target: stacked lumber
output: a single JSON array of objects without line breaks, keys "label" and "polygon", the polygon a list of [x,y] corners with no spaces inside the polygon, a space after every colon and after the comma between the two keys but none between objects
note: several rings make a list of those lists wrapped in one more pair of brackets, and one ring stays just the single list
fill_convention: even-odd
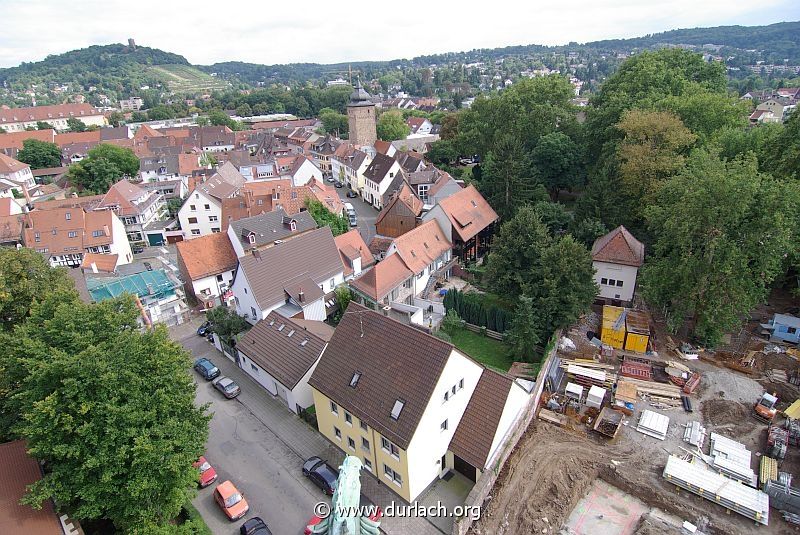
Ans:
[{"label": "stacked lumber", "polygon": [[776,460],[765,455],[762,456],[760,461],[759,478],[762,489],[768,481],[774,481],[778,480],[778,464]]},{"label": "stacked lumber", "polygon": [[569,364],[566,368],[566,372],[571,381],[577,384],[588,387],[597,386],[610,389],[614,382],[616,382],[616,375],[612,373],[608,372],[601,368],[596,368],[581,366],[574,364]]},{"label": "stacked lumber", "polygon": [[539,418],[542,420],[562,427],[566,425],[566,418],[562,415],[551,411],[547,409],[542,408],[539,413]]},{"label": "stacked lumber", "polygon": [[766,371],[766,375],[767,379],[775,383],[787,383],[788,379],[787,372],[781,369],[771,369]]},{"label": "stacked lumber", "polygon": [[632,378],[626,378],[625,382],[632,384],[637,388],[638,393],[645,395],[665,398],[680,399],[682,393],[680,388],[674,385],[670,384],[659,383],[643,381]]},{"label": "stacked lumber", "polygon": [[637,387],[627,380],[620,379],[617,384],[615,395],[615,399],[630,403],[634,403],[638,401],[638,396]]},{"label": "stacked lumber", "polygon": [[613,371],[615,368],[615,366],[611,364],[606,364],[597,362],[591,359],[581,359],[576,359],[571,360],[565,359],[561,359],[560,364],[560,368],[567,369],[571,365],[580,366],[580,367],[604,370],[609,370]]},{"label": "stacked lumber", "polygon": [[690,444],[702,450],[708,430],[697,421],[692,421],[686,427],[683,439]]}]

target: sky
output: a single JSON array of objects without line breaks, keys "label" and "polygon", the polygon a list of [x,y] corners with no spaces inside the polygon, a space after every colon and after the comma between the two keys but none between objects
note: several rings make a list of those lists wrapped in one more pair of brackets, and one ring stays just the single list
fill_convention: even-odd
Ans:
[{"label": "sky", "polygon": [[194,64],[209,64],[228,60],[270,64],[300,62],[330,63],[351,61],[411,58],[419,55],[526,44],[552,45],[637,36],[674,29],[738,24],[751,26],[800,19],[800,3],[796,0],[763,0],[759,2],[739,2],[731,0],[584,0],[562,1],[524,0],[388,2],[302,0],[298,2],[262,0],[195,1],[157,0],[0,0],[0,67],[7,67],[95,44],[126,43],[131,36],[138,44],[180,54]]}]

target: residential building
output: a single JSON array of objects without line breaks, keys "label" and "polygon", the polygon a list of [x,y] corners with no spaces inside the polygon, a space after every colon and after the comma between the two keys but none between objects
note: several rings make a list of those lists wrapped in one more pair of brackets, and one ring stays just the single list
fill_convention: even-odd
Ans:
[{"label": "residential building", "polygon": [[348,188],[360,193],[364,188],[365,180],[364,173],[372,160],[365,152],[352,148],[343,155],[339,156],[334,155],[331,159],[331,173],[333,177],[338,179],[344,183]]},{"label": "residential building", "polygon": [[51,143],[55,142],[55,131],[51,129],[26,131],[11,133],[0,133],[0,152],[15,159],[18,151],[22,149],[24,141],[28,139],[33,139]]},{"label": "residential building", "polygon": [[180,241],[176,243],[178,265],[187,295],[193,295],[202,305],[205,310],[221,304],[226,304],[232,297],[231,286],[238,262],[236,254],[226,234],[219,233],[204,236],[191,240]]},{"label": "residential building", "polygon": [[238,365],[258,383],[284,403],[288,409],[297,414],[310,407],[315,403],[308,381],[327,345],[330,335],[325,339],[306,329],[301,325],[272,311],[266,318],[258,322],[240,338],[236,347],[238,354]]},{"label": "residential building", "polygon": [[143,99],[139,97],[131,97],[130,99],[124,99],[119,101],[119,106],[122,112],[137,111],[141,109],[144,105]]},{"label": "residential building", "polygon": [[24,218],[21,207],[13,198],[4,197],[0,199],[0,246],[10,246],[14,247],[22,243],[22,234]]},{"label": "residential building", "polygon": [[377,119],[375,105],[372,101],[370,96],[364,88],[359,80],[350,96],[350,100],[347,106],[347,111],[349,131],[349,141],[358,146],[372,146],[377,139],[376,125]]},{"label": "residential building", "polygon": [[411,116],[406,120],[406,124],[410,127],[410,135],[426,135],[430,134],[433,127],[432,123],[429,119],[422,117],[415,117]]},{"label": "residential building", "polygon": [[38,509],[20,503],[28,493],[28,487],[42,480],[42,468],[37,460],[29,456],[25,440],[15,441],[0,444],[0,464],[3,468],[0,472],[0,533],[8,534],[45,535],[70,535],[79,533],[74,528],[76,523],[70,521],[70,527],[62,521],[56,512],[52,499],[45,500]]},{"label": "residential building", "polygon": [[364,271],[373,266],[375,262],[371,253],[358,230],[354,229],[348,232],[335,237],[335,242],[340,254],[344,267],[344,275],[346,282],[361,275]]},{"label": "residential building", "polygon": [[765,333],[770,335],[770,341],[796,344],[800,343],[800,318],[789,314],[775,314],[768,324],[760,324]]},{"label": "residential building", "polygon": [[22,196],[25,190],[29,191],[33,189],[35,185],[35,180],[29,165],[8,156],[0,151],[0,181],[7,184],[11,190],[17,191],[17,196]]},{"label": "residential building", "polygon": [[119,217],[111,210],[87,211],[80,207],[64,207],[66,208],[36,209],[24,214],[22,242],[25,246],[43,254],[53,266],[77,267],[83,263],[84,256],[89,253],[117,255],[116,265],[130,263],[133,257],[130,245],[126,235],[125,228]]},{"label": "residential building", "polygon": [[612,304],[616,306],[628,305],[632,302],[635,291],[638,269],[644,262],[644,245],[640,242],[622,225],[607,234],[597,239],[594,243],[591,251],[595,273],[594,278],[599,288],[598,298],[607,304]]},{"label": "residential building", "polygon": [[80,268],[85,273],[106,273],[110,274],[116,272],[119,258],[119,256],[115,254],[85,253]]},{"label": "residential building", "polygon": [[235,136],[233,131],[226,126],[205,126],[203,127],[196,127],[193,133],[193,138],[197,146],[201,148],[203,152],[225,152],[234,150],[235,146]]},{"label": "residential building", "polygon": [[216,173],[205,182],[197,186],[188,196],[178,212],[178,218],[185,237],[189,239],[218,232],[221,232],[222,205],[223,201],[236,195],[244,184],[244,179],[229,161],[219,168]]},{"label": "residential building", "polygon": [[344,282],[344,267],[330,228],[326,226],[303,234],[276,246],[252,253],[239,259],[239,264],[232,286],[236,304],[237,313],[253,324],[265,318],[270,312],[275,311],[285,317],[295,317],[322,321],[335,310],[334,289]]},{"label": "residential building", "polygon": [[275,210],[261,214],[229,222],[227,233],[228,238],[237,258],[250,254],[255,249],[263,249],[280,244],[293,237],[317,228],[317,224],[313,218],[307,211],[301,212],[291,216],[287,215],[282,206],[278,206]]},{"label": "residential building", "polygon": [[429,290],[429,284],[439,279],[448,277],[452,264],[452,244],[436,220],[424,223],[408,232],[392,240],[385,253],[385,258],[360,277],[350,281],[349,285],[354,292],[356,301],[365,303],[372,308],[397,303],[413,305],[416,297]]},{"label": "residential building", "polygon": [[416,328],[398,322],[351,302],[310,379],[319,430],[329,441],[347,454],[359,457],[367,470],[407,502],[413,501],[434,483],[452,471],[474,482],[489,465],[530,399],[529,385],[488,369],[451,345]]},{"label": "residential building", "polygon": [[106,119],[101,111],[88,104],[74,104],[66,104],[5,109],[0,107],[0,128],[11,133],[24,131],[28,128],[37,128],[37,122],[47,122],[56,130],[60,131],[69,129],[67,119],[74,118],[79,120],[87,126],[96,126],[101,127],[106,124]]},{"label": "residential building", "polygon": [[441,226],[446,234],[453,244],[454,255],[463,262],[475,261],[483,256],[488,251],[494,231],[495,224],[499,217],[475,187],[471,185],[451,195],[438,201],[436,205],[423,216],[423,221],[430,221],[435,219]]},{"label": "residential building", "polygon": [[95,277],[87,276],[86,283],[89,294],[94,302],[100,302],[104,300],[117,297],[125,293],[131,294],[141,306],[142,314],[139,321],[143,326],[162,323],[168,326],[179,325],[189,320],[189,309],[184,299],[184,295],[180,281],[173,277],[164,269],[146,271],[122,277],[111,276]]},{"label": "residential building", "polygon": [[361,195],[363,200],[379,210],[383,208],[384,200],[388,200],[389,196],[393,191],[397,190],[405,179],[403,171],[400,165],[395,158],[377,152],[376,154],[364,173],[365,184]]},{"label": "residential building", "polygon": [[431,206],[435,205],[437,201],[461,190],[461,186],[454,180],[450,174],[440,170],[432,165],[421,170],[407,173],[407,180],[413,191],[426,206]]},{"label": "residential building", "polygon": [[331,171],[331,159],[337,149],[342,143],[329,135],[325,136],[311,143],[311,153],[314,159],[314,163],[321,169],[324,175],[330,175]]},{"label": "residential building", "polygon": [[119,216],[125,226],[126,233],[129,241],[135,243],[147,242],[146,230],[163,219],[166,214],[166,206],[163,196],[156,191],[149,191],[124,179],[112,185],[95,209],[100,210],[110,210]]},{"label": "residential building", "polygon": [[398,151],[394,156],[406,174],[421,171],[427,167],[421,154],[405,151]]},{"label": "residential building", "polygon": [[378,215],[375,224],[377,234],[383,236],[394,238],[400,236],[416,227],[423,209],[424,204],[414,193],[411,188],[407,183],[403,183],[400,189],[395,192],[389,202],[381,211]]}]

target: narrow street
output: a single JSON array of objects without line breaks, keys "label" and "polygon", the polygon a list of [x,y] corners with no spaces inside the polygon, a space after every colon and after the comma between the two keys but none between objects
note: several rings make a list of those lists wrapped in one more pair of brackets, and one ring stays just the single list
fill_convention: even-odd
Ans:
[{"label": "narrow street", "polygon": [[[357,215],[357,220],[359,232],[366,243],[369,244],[369,242],[376,233],[375,228],[375,222],[379,212],[370,205],[365,203],[360,197],[352,198],[347,198],[346,195],[348,188],[344,187],[336,190],[342,202],[348,202],[353,205]],[[328,182],[327,185],[334,186]]]}]

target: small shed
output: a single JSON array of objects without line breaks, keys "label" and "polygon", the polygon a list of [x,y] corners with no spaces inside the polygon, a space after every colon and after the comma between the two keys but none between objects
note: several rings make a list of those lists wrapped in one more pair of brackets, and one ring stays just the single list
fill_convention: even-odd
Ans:
[{"label": "small shed", "polygon": [[620,307],[605,305],[603,309],[601,335],[601,341],[605,344],[617,349],[621,349],[624,347],[626,330],[625,319],[627,312],[624,308]]},{"label": "small shed", "polygon": [[770,334],[770,340],[791,343],[800,343],[800,318],[787,314],[775,314],[770,323],[760,325],[764,330]]},{"label": "small shed", "polygon": [[650,334],[648,315],[642,311],[628,310],[626,317],[626,324],[625,349],[632,352],[644,353],[646,352]]},{"label": "small shed", "polygon": [[565,390],[565,395],[570,398],[580,401],[582,398],[583,391],[583,387],[577,384],[569,382],[571,383],[567,383]]},{"label": "small shed", "polygon": [[590,388],[586,400],[586,405],[590,407],[601,408],[606,394],[606,389],[602,388],[595,385]]}]

